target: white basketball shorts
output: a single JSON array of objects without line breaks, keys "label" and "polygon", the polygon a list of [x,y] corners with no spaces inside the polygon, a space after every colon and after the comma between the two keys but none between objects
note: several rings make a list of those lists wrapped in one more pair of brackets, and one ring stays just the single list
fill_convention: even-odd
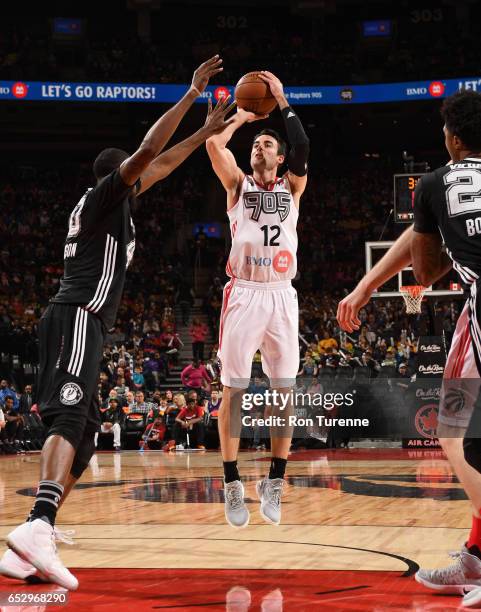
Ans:
[{"label": "white basketball shorts", "polygon": [[219,356],[221,364],[221,382],[228,387],[246,388],[250,382],[253,357],[259,348],[261,353],[263,370],[270,379],[271,386],[276,387],[290,386],[294,383],[299,366],[298,309],[297,292],[289,281],[281,281],[269,283],[248,281],[235,278],[229,281],[224,288],[222,309],[219,332]]},{"label": "white basketball shorts", "polygon": [[473,303],[470,298],[466,303],[462,312],[458,319],[447,360],[443,378],[443,384],[438,419],[439,423],[459,428],[467,428],[478,396],[481,381],[477,364],[477,356],[479,352],[481,334],[479,329],[479,325]]}]

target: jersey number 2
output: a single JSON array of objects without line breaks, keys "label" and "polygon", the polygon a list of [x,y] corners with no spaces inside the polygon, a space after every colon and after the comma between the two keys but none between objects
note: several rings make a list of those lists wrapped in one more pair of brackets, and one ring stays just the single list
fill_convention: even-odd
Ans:
[{"label": "jersey number 2", "polygon": [[[277,240],[280,234],[280,226],[276,225],[271,226],[265,225],[260,228],[264,233],[264,246],[279,246],[279,242]],[[274,234],[269,238],[269,231],[272,230]]]},{"label": "jersey number 2", "polygon": [[481,208],[481,171],[476,169],[466,169],[461,168],[452,170],[444,176],[444,184],[449,185],[446,191],[446,197],[449,217],[452,217],[464,214],[480,212]]}]

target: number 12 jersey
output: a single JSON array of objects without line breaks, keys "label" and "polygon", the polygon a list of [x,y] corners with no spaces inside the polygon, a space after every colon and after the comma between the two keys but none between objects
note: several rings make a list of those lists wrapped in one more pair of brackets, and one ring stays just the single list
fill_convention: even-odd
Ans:
[{"label": "number 12 jersey", "polygon": [[254,177],[246,175],[243,180],[237,202],[228,212],[232,241],[230,254],[226,269],[228,276],[249,281],[262,282],[274,282],[284,280],[291,280],[295,277],[297,269],[297,247],[298,243],[297,232],[298,210],[294,202],[287,177],[277,178],[267,189],[255,181]]}]

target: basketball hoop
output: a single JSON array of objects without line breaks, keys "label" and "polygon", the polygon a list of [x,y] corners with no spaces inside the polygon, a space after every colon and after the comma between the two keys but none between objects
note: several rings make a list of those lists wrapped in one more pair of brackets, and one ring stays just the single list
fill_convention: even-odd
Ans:
[{"label": "basketball hoop", "polygon": [[406,310],[407,314],[416,314],[421,312],[421,306],[425,291],[426,291],[426,287],[418,285],[414,285],[412,286],[406,286],[400,287],[400,291],[404,299],[406,306]]}]

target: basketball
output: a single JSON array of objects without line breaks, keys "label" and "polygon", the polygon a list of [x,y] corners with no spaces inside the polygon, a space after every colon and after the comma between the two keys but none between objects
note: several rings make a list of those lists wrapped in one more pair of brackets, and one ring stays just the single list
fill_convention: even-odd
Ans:
[{"label": "basketball", "polygon": [[235,98],[238,107],[251,112],[261,115],[268,114],[273,111],[277,104],[277,102],[271,93],[269,86],[259,76],[259,70],[245,74],[238,82],[235,89]]}]

